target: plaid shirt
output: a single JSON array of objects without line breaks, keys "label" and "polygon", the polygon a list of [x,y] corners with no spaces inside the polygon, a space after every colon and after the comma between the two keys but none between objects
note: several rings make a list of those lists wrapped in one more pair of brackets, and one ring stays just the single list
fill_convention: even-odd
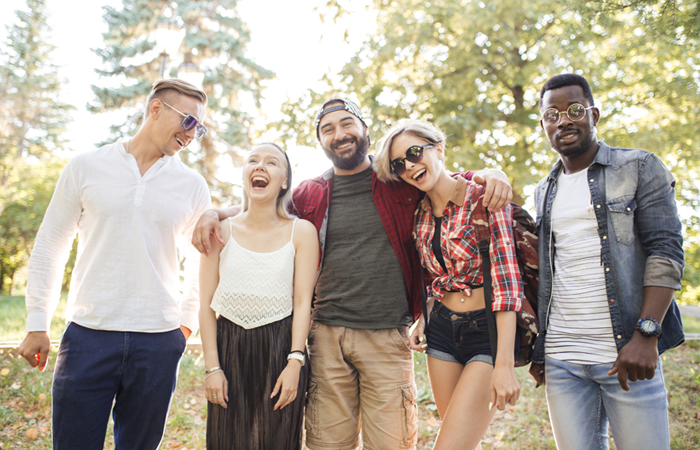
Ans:
[{"label": "plaid shirt", "polygon": [[[377,210],[402,269],[409,302],[409,310],[414,320],[421,314],[421,279],[419,259],[414,243],[412,229],[413,217],[422,195],[418,189],[404,182],[381,182],[373,171],[372,178],[372,193]],[[319,275],[322,268],[328,222],[328,214],[333,186],[333,169],[329,169],[323,175],[303,182],[293,191],[294,214],[313,223],[318,229],[321,255],[318,271]],[[471,179],[472,172],[468,172],[464,175]]]},{"label": "plaid shirt", "polygon": [[[477,237],[472,220],[471,212],[483,195],[483,188],[459,176],[455,176],[458,182],[442,215],[441,245],[447,272],[441,267],[432,250],[432,240],[435,228],[435,220],[431,210],[430,200],[426,196],[416,213],[416,245],[423,265],[427,271],[430,284],[429,290],[431,295],[440,301],[446,290],[463,292],[470,296],[472,286],[483,284],[482,258],[479,253]],[[520,311],[524,293],[515,251],[513,232],[510,224],[513,218],[510,205],[498,211],[489,213],[491,274],[493,289],[493,311]]]}]

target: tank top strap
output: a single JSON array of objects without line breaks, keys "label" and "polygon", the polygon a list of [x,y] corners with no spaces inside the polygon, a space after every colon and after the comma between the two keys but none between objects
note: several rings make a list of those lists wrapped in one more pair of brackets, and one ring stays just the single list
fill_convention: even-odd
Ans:
[{"label": "tank top strap", "polygon": [[297,222],[298,218],[296,216],[293,221],[293,225],[292,230],[290,241],[294,242],[293,241],[295,226]]},{"label": "tank top strap", "polygon": [[229,227],[229,239],[232,239],[233,237],[233,228],[232,221],[233,217],[228,217],[227,220]]}]

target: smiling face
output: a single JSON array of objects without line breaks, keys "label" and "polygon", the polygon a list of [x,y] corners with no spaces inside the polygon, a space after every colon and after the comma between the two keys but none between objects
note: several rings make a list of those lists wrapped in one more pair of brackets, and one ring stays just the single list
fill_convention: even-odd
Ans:
[{"label": "smiling face", "polygon": [[[423,157],[421,161],[417,163],[413,163],[407,160],[405,162],[406,171],[399,178],[412,185],[425,192],[429,192],[434,188],[438,180],[445,172],[443,160],[444,147],[441,142],[423,150]],[[406,157],[407,150],[413,146],[423,146],[431,143],[425,140],[404,132],[394,137],[390,151],[390,162],[398,158],[402,159]]]},{"label": "smiling face", "polygon": [[273,145],[267,144],[263,144],[254,148],[249,154],[243,169],[243,180],[245,192],[250,200],[255,200],[260,201],[271,200],[276,202],[280,196],[283,189],[287,189],[287,173],[288,169],[285,156],[281,152],[281,150]]},{"label": "smiling face", "polygon": [[[159,141],[159,146],[163,155],[172,156],[188,146],[195,138],[196,127],[186,131],[181,124],[184,117],[176,111],[179,111],[186,115],[191,115],[195,117],[200,125],[204,120],[205,107],[199,100],[195,98],[177,93],[174,93],[163,97],[162,102],[159,98],[151,101],[149,113],[157,120],[158,125],[157,130]],[[163,101],[172,106],[171,108],[162,103]]]},{"label": "smiling face", "polygon": [[[319,124],[319,141],[322,148],[335,167],[345,170],[353,170],[359,166],[365,161],[370,144],[367,129],[358,117],[345,110],[340,110],[324,115]],[[333,106],[332,103],[326,106]]]},{"label": "smiling face", "polygon": [[555,123],[546,123],[540,119],[540,123],[553,149],[559,153],[566,167],[580,170],[579,166],[588,167],[593,160],[597,152],[598,146],[595,127],[599,119],[599,110],[594,107],[586,111],[584,118],[579,121],[572,121],[565,112],[572,104],[578,103],[586,107],[591,106],[585,96],[582,88],[576,84],[546,91],[542,97],[540,112],[542,112],[549,108],[557,109],[560,113],[560,120]]}]

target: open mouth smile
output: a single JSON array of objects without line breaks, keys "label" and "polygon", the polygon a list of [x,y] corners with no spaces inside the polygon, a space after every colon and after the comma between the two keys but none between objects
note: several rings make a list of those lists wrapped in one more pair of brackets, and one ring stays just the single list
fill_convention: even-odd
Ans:
[{"label": "open mouth smile", "polygon": [[256,189],[263,189],[268,186],[269,182],[270,181],[266,178],[262,176],[257,175],[252,177],[251,182],[251,186]]},{"label": "open mouth smile", "polygon": [[425,173],[426,175],[427,170],[426,168],[422,168],[415,172],[411,177],[414,181],[420,182],[424,177]]},{"label": "open mouth smile", "polygon": [[179,137],[175,136],[175,139],[179,146],[182,148],[186,147],[187,143],[181,139]]}]

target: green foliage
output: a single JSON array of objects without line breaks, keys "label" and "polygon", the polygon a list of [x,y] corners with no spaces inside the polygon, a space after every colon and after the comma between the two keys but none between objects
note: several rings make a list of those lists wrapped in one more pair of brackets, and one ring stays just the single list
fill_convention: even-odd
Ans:
[{"label": "green foliage", "polygon": [[[255,63],[245,56],[245,48],[250,40],[249,31],[236,12],[237,0],[177,0],[170,2],[155,0],[124,0],[122,10],[106,7],[104,17],[109,27],[104,36],[104,46],[95,50],[104,62],[105,68],[97,71],[105,78],[105,86],[93,86],[95,101],[88,106],[91,111],[100,112],[118,109],[124,109],[126,121],[112,127],[113,134],[103,143],[110,142],[121,136],[131,134],[138,128],[151,84],[160,77],[161,56],[154,50],[155,42],[151,36],[157,21],[165,16],[181,19],[186,31],[185,39],[180,50],[187,58],[191,58],[205,74],[204,89],[209,96],[206,123],[209,132],[199,144],[191,144],[186,151],[181,152],[182,160],[205,177],[215,199],[222,203],[230,203],[233,199],[232,184],[217,175],[217,166],[240,163],[239,151],[250,145],[249,130],[252,118],[241,109],[248,102],[258,106],[261,96],[261,82],[273,76],[271,72]],[[176,70],[167,70],[165,77],[176,76]]]},{"label": "green foliage", "polygon": [[27,262],[36,236],[49,203],[61,170],[67,161],[53,157],[40,163],[34,159],[34,163],[20,162],[14,165],[9,182],[10,186],[21,186],[14,194],[12,200],[6,204],[0,219],[0,294],[4,291],[11,293],[12,283],[15,272]]},{"label": "green foliage", "polygon": [[51,31],[46,22],[45,0],[27,0],[27,11],[17,10],[17,24],[7,28],[7,36],[0,47],[0,214],[5,206],[22,196],[22,187],[16,183],[21,179],[17,173],[25,159],[30,158],[34,161],[42,161],[64,145],[61,135],[69,118],[70,106],[60,102],[58,96],[62,83],[57,74],[57,68],[51,61],[51,53],[54,48],[49,42]]},{"label": "green foliage", "polygon": [[[305,145],[314,144],[313,113],[325,98],[340,95],[357,99],[372,117],[371,132],[375,142],[387,127],[406,117],[428,119],[447,133],[447,167],[454,170],[477,169],[487,166],[501,168],[511,177],[516,201],[521,204],[530,187],[548,172],[557,157],[539,126],[538,94],[544,82],[553,75],[571,71],[587,77],[602,115],[597,136],[612,145],[641,148],[655,153],[664,161],[677,179],[677,193],[687,234],[686,245],[689,255],[698,254],[697,233],[700,207],[700,142],[696,137],[700,124],[700,40],[694,34],[675,39],[655,39],[636,11],[612,12],[596,19],[562,8],[556,1],[495,0],[491,2],[443,0],[375,0],[374,7],[379,11],[377,30],[339,73],[324,76],[325,86],[283,106],[285,119],[274,125],[284,132],[284,137]],[[686,274],[685,285],[698,285],[700,275],[695,258]],[[329,2],[329,15],[334,16],[343,3],[336,0]]]},{"label": "green foliage", "polygon": [[683,39],[696,33],[700,28],[700,3],[696,0],[575,0],[557,0],[568,8],[573,8],[583,14],[594,17],[598,17],[625,11],[631,11],[637,14],[640,21],[645,24],[645,28],[655,36],[674,39]]}]

